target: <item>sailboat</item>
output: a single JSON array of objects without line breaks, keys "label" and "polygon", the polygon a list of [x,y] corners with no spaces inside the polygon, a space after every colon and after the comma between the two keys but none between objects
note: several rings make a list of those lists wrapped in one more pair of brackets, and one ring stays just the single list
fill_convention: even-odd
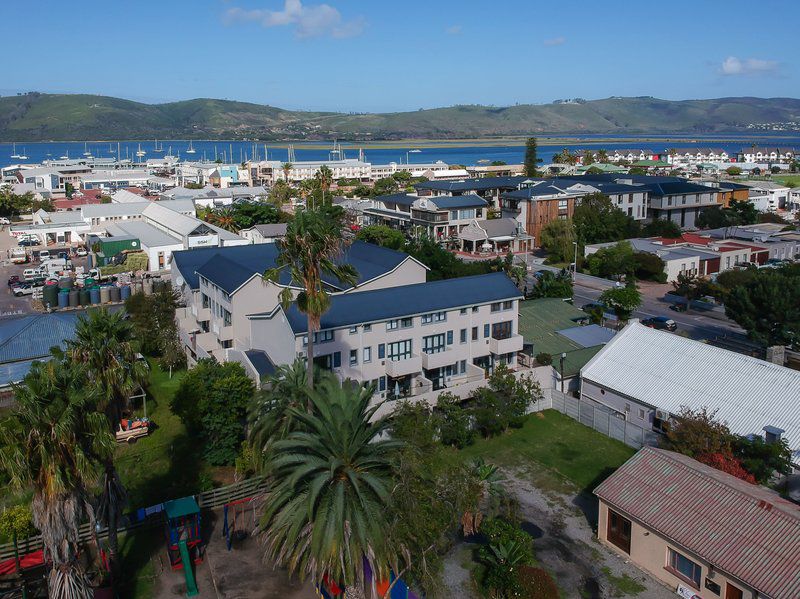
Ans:
[{"label": "sailboat", "polygon": [[136,151],[135,155],[138,157],[142,157],[145,156],[146,152],[142,150],[141,145],[139,142],[137,153]]},{"label": "sailboat", "polygon": [[28,155],[27,157],[24,147],[23,150],[22,154],[18,155],[17,158],[23,160],[24,160],[28,159]]},{"label": "sailboat", "polygon": [[60,156],[59,160],[69,160],[68,150],[65,155]]},{"label": "sailboat", "polygon": [[163,147],[163,143],[160,147],[158,141],[156,138],[155,143],[155,145],[154,152],[158,152],[159,153],[164,151]]},{"label": "sailboat", "polygon": [[187,154],[192,154],[196,153],[196,151],[193,147],[192,145],[192,141],[190,140],[188,148],[186,151]]},{"label": "sailboat", "polygon": [[14,158],[20,158],[20,156],[17,152],[15,143],[13,143],[13,147],[12,150],[13,152],[11,156],[9,157]]},{"label": "sailboat", "polygon": [[109,151],[108,149],[109,154],[111,154],[115,153],[115,149],[114,151],[112,144],[109,144]]},{"label": "sailboat", "polygon": [[85,141],[84,153],[83,151],[83,156],[88,157],[92,156],[91,155],[91,152],[88,151],[88,145]]}]

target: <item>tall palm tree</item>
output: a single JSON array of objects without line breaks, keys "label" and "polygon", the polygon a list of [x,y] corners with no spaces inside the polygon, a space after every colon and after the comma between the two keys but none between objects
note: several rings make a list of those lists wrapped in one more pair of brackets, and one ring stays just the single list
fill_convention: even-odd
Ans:
[{"label": "tall palm tree", "polygon": [[44,363],[35,363],[22,385],[15,387],[16,406],[0,427],[0,464],[10,477],[11,485],[17,488],[33,488],[32,513],[34,525],[41,532],[46,556],[53,563],[48,579],[49,597],[61,599],[88,599],[93,595],[88,580],[77,558],[80,526],[86,517],[93,518],[88,489],[95,483],[102,462],[113,453],[115,442],[109,431],[105,417],[95,409],[99,388],[86,384],[86,368],[56,358]]},{"label": "tall palm tree", "polygon": [[[90,311],[78,319],[74,339],[67,341],[66,354],[71,362],[85,366],[89,381],[94,384],[99,394],[98,409],[106,415],[108,431],[115,432],[131,394],[145,384],[148,372],[145,363],[138,359],[135,351],[133,326],[122,311],[111,313],[104,309]],[[117,526],[127,499],[127,495],[113,463],[113,454],[109,454],[104,460],[104,472],[97,516],[98,521],[108,527],[109,561],[114,573],[117,569],[117,555],[118,549]]]},{"label": "tall palm tree", "polygon": [[212,211],[209,216],[209,222],[219,227],[228,231],[235,232],[238,228],[236,223],[235,212],[229,208],[221,208]]},{"label": "tall palm tree", "polygon": [[291,171],[293,167],[292,163],[287,161],[281,165],[281,168],[283,172],[285,182],[288,184],[289,182],[289,176]]},{"label": "tall palm tree", "polygon": [[606,163],[608,162],[608,158],[607,151],[604,149],[599,149],[596,156],[597,162],[602,163]]},{"label": "tall palm tree", "polygon": [[268,467],[270,485],[260,529],[264,533],[268,556],[290,571],[318,582],[326,575],[338,584],[364,588],[363,560],[367,559],[373,572],[384,577],[390,567],[397,568],[393,546],[386,540],[387,520],[386,516],[391,484],[391,455],[402,443],[381,437],[388,424],[385,418],[370,422],[379,406],[369,406],[374,389],[363,387],[349,380],[341,384],[332,374],[326,374],[315,388],[308,392],[309,409],[289,408],[289,415],[297,421],[299,429],[274,444]]},{"label": "tall palm tree", "polygon": [[286,310],[293,301],[299,310],[307,316],[307,382],[309,387],[313,387],[314,366],[313,362],[314,334],[319,330],[321,317],[330,306],[330,296],[323,276],[335,278],[341,286],[354,286],[357,280],[357,273],[353,265],[336,263],[336,259],[341,257],[344,246],[343,235],[343,211],[333,209],[301,210],[289,224],[284,239],[279,241],[279,252],[276,267],[265,271],[264,279],[277,283],[282,272],[286,270],[292,283],[302,288],[295,299],[293,290],[287,285],[280,293],[280,302]]},{"label": "tall palm tree", "polygon": [[325,195],[329,190],[332,184],[333,178],[333,174],[330,168],[326,165],[322,165],[315,175],[315,178],[322,192],[323,203],[325,203]]}]

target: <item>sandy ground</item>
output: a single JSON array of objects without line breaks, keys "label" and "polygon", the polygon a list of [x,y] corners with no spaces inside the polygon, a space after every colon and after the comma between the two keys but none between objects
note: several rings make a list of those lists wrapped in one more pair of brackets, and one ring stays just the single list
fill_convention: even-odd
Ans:
[{"label": "sandy ground", "polygon": [[[504,485],[519,501],[523,529],[533,536],[535,556],[542,566],[552,574],[562,592],[561,598],[592,599],[626,597],[610,580],[608,574],[614,577],[628,576],[645,588],[636,595],[642,599],[672,599],[675,593],[597,541],[592,525],[596,520],[596,500],[574,492],[544,491],[536,485],[536,475],[532,472],[504,472],[506,479]],[[467,598],[479,598],[469,570],[471,554],[477,546],[472,543],[460,543],[448,554],[445,565],[445,584],[448,596]]]}]

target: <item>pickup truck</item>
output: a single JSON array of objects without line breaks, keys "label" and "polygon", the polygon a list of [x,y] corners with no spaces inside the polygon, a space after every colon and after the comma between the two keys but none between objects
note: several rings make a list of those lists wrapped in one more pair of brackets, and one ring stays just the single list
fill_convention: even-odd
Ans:
[{"label": "pickup truck", "polygon": [[12,287],[12,292],[16,297],[20,297],[26,295],[32,295],[43,286],[39,284],[27,283],[19,283]]}]

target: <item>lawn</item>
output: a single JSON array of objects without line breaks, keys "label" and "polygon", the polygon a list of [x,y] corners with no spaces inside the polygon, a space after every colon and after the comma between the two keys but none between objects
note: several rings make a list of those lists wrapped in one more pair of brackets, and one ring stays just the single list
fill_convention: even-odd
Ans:
[{"label": "lawn", "polygon": [[547,410],[540,413],[531,415],[526,419],[523,427],[497,437],[480,440],[460,452],[467,458],[481,457],[488,462],[507,467],[525,469],[532,465],[537,465],[545,468],[586,492],[590,491],[634,454],[635,450],[622,443],[601,434],[554,410]]},{"label": "lawn", "polygon": [[790,175],[784,175],[781,174],[777,175],[773,175],[772,180],[776,182],[782,183],[791,187],[800,186],[800,174]]}]

